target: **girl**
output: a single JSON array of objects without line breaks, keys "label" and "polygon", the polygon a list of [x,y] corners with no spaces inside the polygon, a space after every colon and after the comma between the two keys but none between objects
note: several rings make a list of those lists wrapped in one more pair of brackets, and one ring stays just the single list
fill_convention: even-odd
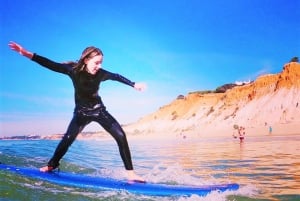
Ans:
[{"label": "girl", "polygon": [[118,145],[120,154],[127,172],[127,180],[144,182],[144,179],[134,173],[131,156],[126,136],[119,123],[107,111],[98,93],[100,82],[108,80],[114,80],[130,86],[140,91],[145,90],[145,85],[141,83],[135,83],[118,74],[112,73],[101,68],[101,65],[103,61],[103,54],[100,49],[92,46],[85,49],[82,54],[78,62],[60,63],[55,62],[39,55],[26,50],[20,45],[14,42],[10,42],[9,47],[13,50],[47,68],[56,72],[68,75],[72,80],[75,92],[75,105],[74,114],[66,132],[57,147],[52,157],[45,167],[40,168],[40,171],[46,172],[51,171],[57,168],[61,159],[66,153],[68,149],[74,141],[79,133],[83,130],[86,125],[93,121],[97,122],[108,132],[109,132],[116,141]]}]

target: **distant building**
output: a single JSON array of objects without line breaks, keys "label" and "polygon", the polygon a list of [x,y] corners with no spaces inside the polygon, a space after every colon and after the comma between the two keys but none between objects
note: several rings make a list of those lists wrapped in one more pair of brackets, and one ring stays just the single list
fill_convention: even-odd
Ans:
[{"label": "distant building", "polygon": [[183,95],[179,95],[177,98],[177,100],[180,100],[185,99],[185,96]]}]

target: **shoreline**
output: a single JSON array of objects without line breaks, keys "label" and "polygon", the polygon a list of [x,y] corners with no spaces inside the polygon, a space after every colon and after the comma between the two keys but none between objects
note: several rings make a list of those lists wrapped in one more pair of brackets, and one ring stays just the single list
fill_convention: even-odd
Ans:
[{"label": "shoreline", "polygon": [[[230,137],[230,138],[234,135],[238,135],[237,130],[233,128],[224,128],[222,129],[218,128],[214,129],[210,128],[196,129],[192,129],[187,131],[177,132],[172,132],[165,130],[158,131],[154,132],[150,132],[144,131],[138,134],[133,133],[125,130],[128,140],[135,139],[142,139],[146,140],[153,139],[161,139],[166,138],[170,139],[185,138],[198,138],[221,137]],[[300,122],[293,121],[295,122],[279,123],[272,125],[272,130],[271,134],[268,125],[252,126],[245,127],[245,138],[255,136],[285,136],[300,135]],[[41,135],[24,135],[20,136],[4,137],[0,138],[0,140],[60,140],[63,134],[54,134],[45,136]],[[77,140],[104,140],[113,139],[108,132],[102,131],[95,132],[81,133],[77,136]]]}]

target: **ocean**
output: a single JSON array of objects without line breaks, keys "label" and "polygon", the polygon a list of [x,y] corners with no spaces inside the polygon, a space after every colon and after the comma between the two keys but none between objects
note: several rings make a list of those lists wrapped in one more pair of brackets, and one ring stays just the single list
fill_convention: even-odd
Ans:
[{"label": "ocean", "polygon": [[[257,200],[266,201],[275,201],[300,200],[300,134],[287,136],[266,136],[246,137],[242,144],[236,139],[229,137],[186,137],[178,136],[171,139],[155,137],[154,138],[128,137],[134,165],[136,172],[150,182],[193,185],[228,183],[240,183],[240,189],[236,191],[214,192],[204,197],[194,195],[190,197],[158,197],[137,195],[122,191],[106,191],[76,188],[61,186],[24,177],[6,172],[0,170],[0,201],[49,201],[82,201],[103,200],[112,201],[125,200],[132,201],[137,200],[150,201],[154,200],[165,201],[189,201],[206,200],[221,201],[225,200],[240,201],[244,200],[251,201]],[[120,158],[116,142],[111,138],[95,140],[76,140],[61,162],[60,170],[70,172],[96,176],[100,175],[124,180],[125,174],[123,164]],[[42,167],[52,155],[55,148],[59,141],[51,140],[0,140],[0,161],[6,164],[27,167]]]}]

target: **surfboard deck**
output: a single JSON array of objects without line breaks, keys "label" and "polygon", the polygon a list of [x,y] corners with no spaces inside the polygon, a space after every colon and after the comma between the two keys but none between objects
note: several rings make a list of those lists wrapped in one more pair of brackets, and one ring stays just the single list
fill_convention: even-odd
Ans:
[{"label": "surfboard deck", "polygon": [[153,183],[147,183],[132,182],[97,176],[91,176],[80,174],[76,174],[64,172],[40,172],[39,169],[20,167],[10,165],[0,164],[0,171],[5,171],[40,180],[48,182],[59,185],[71,186],[74,187],[91,189],[108,190],[116,190],[120,191],[124,190],[136,194],[140,194],[154,196],[189,196],[194,195],[205,196],[211,192],[216,191],[223,192],[227,190],[231,190],[231,191],[239,189],[239,185],[235,183],[220,184],[214,185],[203,185],[195,186],[177,185],[173,185]]}]

